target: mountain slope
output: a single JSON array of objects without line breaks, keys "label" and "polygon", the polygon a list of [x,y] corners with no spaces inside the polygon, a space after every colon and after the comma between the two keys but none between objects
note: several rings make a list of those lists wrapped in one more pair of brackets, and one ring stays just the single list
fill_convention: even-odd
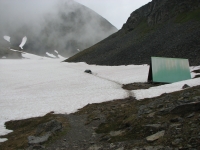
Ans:
[{"label": "mountain slope", "polygon": [[[55,54],[54,50],[57,50],[62,56],[69,57],[77,53],[79,51],[76,49],[82,50],[91,46],[117,31],[117,29],[105,19],[93,11],[86,7],[72,0],[65,1],[61,1],[57,2],[55,6],[52,6],[54,10],[50,10],[50,13],[47,12],[44,16],[37,16],[43,19],[37,19],[40,21],[35,21],[34,24],[27,21],[25,24],[17,22],[19,24],[16,28],[15,24],[10,24],[8,27],[0,28],[0,34],[2,37],[6,34],[11,37],[11,47],[18,47],[21,42],[23,36],[27,36],[28,40],[24,47],[24,51],[40,55],[44,55],[48,52]],[[22,0],[18,2],[23,2]]]},{"label": "mountain slope", "polygon": [[125,24],[123,25],[122,29],[95,45],[81,52],[66,60],[68,62],[79,62],[81,61],[89,63],[87,64],[110,65],[118,65],[139,64],[150,63],[150,56],[171,57],[188,58],[191,65],[199,65],[200,47],[200,0],[153,0],[153,1],[140,8],[132,13]]}]

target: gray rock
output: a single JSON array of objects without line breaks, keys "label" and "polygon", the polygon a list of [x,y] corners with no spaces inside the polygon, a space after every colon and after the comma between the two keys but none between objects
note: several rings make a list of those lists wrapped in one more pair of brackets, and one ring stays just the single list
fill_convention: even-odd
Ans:
[{"label": "gray rock", "polygon": [[124,147],[119,147],[121,148],[115,149],[118,150],[124,150]]},{"label": "gray rock", "polygon": [[174,128],[175,127],[176,128],[181,126],[181,124],[172,124],[171,123],[170,128]]},{"label": "gray rock", "polygon": [[183,89],[191,87],[190,86],[186,84],[181,88]]},{"label": "gray rock", "polygon": [[114,148],[115,146],[112,142],[110,145],[110,148]]},{"label": "gray rock", "polygon": [[189,118],[190,118],[194,116],[196,114],[194,113],[191,114],[186,117]]},{"label": "gray rock", "polygon": [[103,146],[94,145],[92,146],[91,146],[87,149],[90,150],[98,150]]},{"label": "gray rock", "polygon": [[148,142],[152,142],[164,136],[165,132],[165,130],[161,131],[160,131],[150,136],[146,137],[146,139]]},{"label": "gray rock", "polygon": [[147,117],[152,118],[155,116],[155,112],[153,112],[149,114],[148,113]]},{"label": "gray rock", "polygon": [[58,120],[52,120],[46,123],[41,124],[37,127],[36,134],[36,135],[40,135],[42,133],[48,132],[52,132],[52,133],[57,131],[61,129],[62,129],[62,123],[57,121]]},{"label": "gray rock", "polygon": [[39,144],[43,143],[47,141],[51,135],[51,133],[49,132],[44,135],[40,137],[33,136],[29,136],[28,139],[28,143],[31,145],[35,144]]},{"label": "gray rock", "polygon": [[155,132],[161,130],[159,129],[164,129],[162,125],[160,124],[147,124],[149,125],[144,125],[144,128],[148,129],[146,130],[154,131]]},{"label": "gray rock", "polygon": [[161,124],[147,124],[149,125],[145,125],[145,127],[156,128],[157,128],[157,129],[161,127]]},{"label": "gray rock", "polygon": [[112,131],[110,132],[110,136],[119,136],[125,132],[125,131],[120,130],[118,131]]},{"label": "gray rock", "polygon": [[184,119],[180,117],[177,117],[173,118],[169,121],[172,122],[179,122],[183,120]]},{"label": "gray rock", "polygon": [[182,114],[190,112],[192,112],[200,110],[200,102],[194,102],[192,103],[191,103],[180,105],[176,107],[172,110],[171,109],[171,113],[176,114]]},{"label": "gray rock", "polygon": [[175,139],[172,143],[172,145],[176,146],[177,145],[181,143],[182,141],[182,139]]},{"label": "gray rock", "polygon": [[88,69],[83,72],[87,73],[92,74],[92,71]]},{"label": "gray rock", "polygon": [[142,149],[145,150],[160,150],[164,148],[163,146],[146,146]]},{"label": "gray rock", "polygon": [[192,99],[195,101],[200,101],[200,96],[196,96]]}]

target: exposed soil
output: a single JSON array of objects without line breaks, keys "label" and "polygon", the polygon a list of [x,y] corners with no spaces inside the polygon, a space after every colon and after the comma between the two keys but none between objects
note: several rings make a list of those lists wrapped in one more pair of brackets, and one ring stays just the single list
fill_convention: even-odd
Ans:
[{"label": "exposed soil", "polygon": [[143,83],[138,82],[138,83],[125,84],[121,87],[126,90],[130,90],[145,89],[149,89],[151,87],[159,86],[165,84],[163,83],[153,83],[149,82]]}]

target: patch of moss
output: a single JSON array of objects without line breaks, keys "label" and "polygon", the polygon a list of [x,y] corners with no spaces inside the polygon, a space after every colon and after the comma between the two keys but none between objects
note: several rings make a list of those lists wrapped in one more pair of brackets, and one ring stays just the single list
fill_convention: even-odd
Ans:
[{"label": "patch of moss", "polygon": [[188,12],[180,13],[176,18],[175,22],[178,23],[183,23],[193,20],[200,21],[200,9],[199,9],[192,11]]}]

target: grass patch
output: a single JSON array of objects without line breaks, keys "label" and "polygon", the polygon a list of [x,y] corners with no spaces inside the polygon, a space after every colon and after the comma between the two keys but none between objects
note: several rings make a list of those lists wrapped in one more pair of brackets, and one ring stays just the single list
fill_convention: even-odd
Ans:
[{"label": "grass patch", "polygon": [[49,113],[42,117],[38,117],[22,120],[9,121],[5,123],[7,129],[12,130],[14,131],[4,136],[1,136],[1,138],[7,138],[8,140],[0,144],[0,150],[7,150],[24,149],[28,147],[28,139],[27,141],[28,136],[35,135],[35,132],[38,125],[48,122],[52,120],[56,120],[63,123],[62,124],[63,127],[61,132],[59,132],[51,137],[50,138],[45,145],[47,145],[53,141],[57,139],[63,135],[68,131],[69,127],[69,123],[64,115],[62,115]]},{"label": "grass patch", "polygon": [[193,11],[187,12],[185,12],[178,15],[175,20],[176,23],[184,23],[189,21],[192,20],[200,21],[200,9],[198,9]]}]

